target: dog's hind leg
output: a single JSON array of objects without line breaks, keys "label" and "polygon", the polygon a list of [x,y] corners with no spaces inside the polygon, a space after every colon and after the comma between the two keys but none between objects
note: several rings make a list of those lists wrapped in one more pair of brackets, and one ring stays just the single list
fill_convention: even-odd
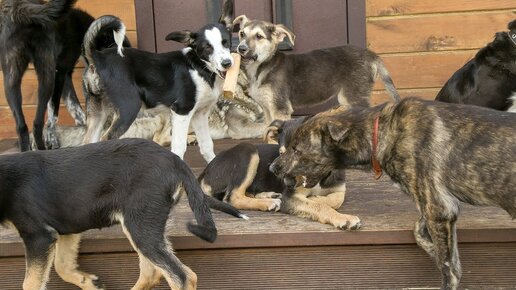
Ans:
[{"label": "dog's hind leg", "polygon": [[72,71],[71,73],[66,74],[63,88],[63,92],[62,96],[64,97],[65,104],[68,111],[73,118],[76,126],[84,126],[86,123],[86,117],[83,109],[78,99],[72,80]]},{"label": "dog's hind leg", "polygon": [[133,217],[152,216],[152,219],[134,219],[129,217],[134,215],[127,215],[128,218],[120,218],[122,226],[124,232],[139,255],[145,258],[140,260],[140,269],[141,271],[139,279],[132,289],[149,289],[158,282],[160,276],[159,271],[165,277],[171,289],[183,289],[192,290],[196,289],[197,283],[197,276],[190,268],[183,264],[173,253],[172,247],[165,234],[165,228],[168,216],[168,207],[166,212],[150,209],[146,212],[140,212]]},{"label": "dog's hind leg", "polygon": [[416,222],[414,230],[414,235],[417,243],[427,254],[433,258],[435,258],[435,251],[433,242],[428,229],[427,226],[426,222],[423,216],[421,216],[419,220]]},{"label": "dog's hind leg", "polygon": [[73,284],[85,290],[96,290],[103,289],[97,276],[80,271],[76,268],[78,267],[77,261],[80,238],[80,234],[73,234],[71,235],[60,235],[57,241],[56,248],[56,253],[54,262],[56,273],[65,281]]},{"label": "dog's hind leg", "polygon": [[55,242],[57,237],[57,233],[54,229],[47,227],[30,233],[20,232],[20,234],[25,244],[26,258],[26,267],[25,278],[23,284],[23,290],[45,289],[48,280],[53,259],[54,259],[55,247]]},{"label": "dog's hind leg", "polygon": [[31,150],[28,128],[23,114],[22,105],[21,83],[24,71],[25,71],[28,65],[29,61],[22,56],[24,55],[18,55],[4,55],[2,58],[2,68],[4,80],[4,89],[7,100],[16,122],[16,129],[19,140],[19,147],[22,152]]},{"label": "dog's hind leg", "polygon": [[434,259],[442,275],[442,289],[450,290],[457,289],[461,276],[461,269],[457,245],[456,232],[456,223],[457,217],[456,213],[452,213],[449,208],[437,206],[425,210],[424,215],[428,231],[434,246]]},{"label": "dog's hind leg", "polygon": [[99,141],[102,133],[103,128],[108,116],[108,109],[102,100],[95,96],[90,96],[87,99],[87,130],[84,136],[83,140],[83,144],[95,143]]},{"label": "dog's hind leg", "polygon": [[38,103],[33,125],[33,135],[37,146],[39,150],[45,150],[45,145],[43,139],[43,134],[44,116],[48,102],[52,96],[54,91],[56,70],[55,57],[53,49],[48,49],[49,46],[44,44],[35,48],[34,66],[38,77]]},{"label": "dog's hind leg", "polygon": [[63,90],[63,86],[65,81],[65,72],[57,68],[56,70],[54,84],[53,94],[50,100],[47,105],[47,118],[46,131],[45,142],[46,148],[51,149],[56,149],[60,147],[59,140],[56,132],[56,128],[58,120],[60,103],[61,95]]}]

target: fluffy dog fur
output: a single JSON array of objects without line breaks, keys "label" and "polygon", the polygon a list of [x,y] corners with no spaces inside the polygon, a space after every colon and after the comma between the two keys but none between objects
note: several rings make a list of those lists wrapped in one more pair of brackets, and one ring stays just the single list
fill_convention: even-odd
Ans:
[{"label": "fluffy dog fur", "polygon": [[508,24],[509,32],[505,31],[496,33],[494,40],[485,47],[479,50],[475,57],[454,73],[437,95],[436,100],[446,102],[468,104],[492,108],[498,110],[516,112],[516,19]]},{"label": "fluffy dog fur", "polygon": [[224,200],[239,209],[270,211],[280,210],[286,213],[309,218],[324,224],[330,224],[341,229],[358,229],[361,225],[358,217],[339,213],[336,211],[344,201],[346,188],[345,181],[345,172],[341,170],[335,170],[321,178],[317,186],[309,190],[300,186],[294,187],[295,180],[291,178],[278,178],[269,171],[269,165],[288,147],[292,133],[309,117],[305,117],[286,121],[275,121],[268,129],[266,134],[268,141],[280,144],[263,144],[255,145],[247,143],[242,143],[219,154],[206,168],[199,178],[203,190],[208,194],[220,200]]},{"label": "fluffy dog fur", "polygon": [[239,25],[240,29],[239,34],[240,42],[237,48],[242,57],[242,65],[249,80],[249,93],[263,108],[266,116],[265,120],[268,125],[275,119],[288,120],[295,109],[323,103],[333,96],[338,96],[338,100],[341,105],[351,106],[356,105],[369,106],[370,94],[376,78],[380,77],[393,100],[398,101],[399,97],[383,61],[372,51],[350,45],[346,46],[315,50],[304,54],[284,54],[278,50],[278,45],[286,36],[294,45],[295,35],[283,25],[256,20],[249,20],[244,14],[234,19],[234,25]]},{"label": "fluffy dog fur", "polygon": [[26,151],[31,149],[28,130],[22,110],[21,79],[30,62],[33,62],[38,78],[38,102],[33,131],[36,143],[38,149],[46,149],[42,134],[45,110],[48,103],[48,126],[47,147],[52,148],[59,147],[53,134],[57,120],[61,95],[65,96],[67,107],[78,124],[84,124],[85,120],[84,114],[77,99],[71,80],[71,75],[76,62],[80,55],[82,39],[93,18],[85,12],[71,8],[76,0],[52,0],[45,2],[38,0],[5,0],[0,3],[1,18],[0,31],[0,48],[2,52],[0,60],[4,74],[4,84],[5,94],[16,121],[16,127],[21,151]]},{"label": "fluffy dog fur", "polygon": [[[118,138],[126,131],[134,120],[142,105],[151,108],[161,104],[172,109],[172,151],[182,158],[186,150],[186,139],[190,123],[196,133],[202,156],[209,162],[215,157],[212,140],[209,134],[208,117],[222,91],[222,80],[226,70],[233,64],[229,49],[231,39],[229,31],[233,8],[233,1],[226,1],[223,13],[218,24],[208,24],[196,32],[184,31],[170,33],[165,39],[185,43],[188,47],[180,51],[156,54],[130,48],[123,49],[121,41],[125,35],[125,27],[119,18],[111,16],[100,17],[91,27],[85,37],[84,44],[84,55],[89,64],[93,64],[100,81],[100,87],[103,91],[102,98],[91,97],[89,103],[94,109],[88,111],[88,130],[85,142],[96,142],[100,137],[100,131],[105,123],[106,113],[102,111],[108,102],[116,110],[116,117],[108,131],[102,136],[102,140]],[[99,50],[97,43],[103,31],[114,31],[118,47]]]},{"label": "fluffy dog fur", "polygon": [[[346,168],[370,169],[375,159],[391,179],[399,184],[402,190],[413,198],[421,215],[414,230],[417,243],[434,259],[442,275],[442,289],[456,289],[461,277],[461,270],[456,235],[456,225],[461,201],[476,205],[498,206],[507,211],[512,217],[516,217],[516,115],[473,106],[424,101],[408,98],[397,104],[387,104],[363,110],[354,110],[333,116],[314,117],[297,129],[286,152],[271,164],[271,170],[281,176],[304,176],[305,187],[312,187],[332,170]],[[377,142],[373,139],[374,121],[378,119]],[[375,155],[372,145],[378,144]]]},{"label": "fluffy dog fur", "polygon": [[117,223],[121,224],[124,232],[140,257],[140,277],[133,289],[149,289],[159,283],[160,277],[164,276],[172,289],[196,289],[196,274],[176,258],[165,234],[165,226],[171,209],[185,192],[198,225],[188,224],[188,230],[205,240],[212,242],[216,239],[217,231],[208,205],[244,218],[239,212],[214,199],[206,198],[192,172],[180,158],[152,142],[140,139],[122,139],[91,144],[76,148],[30,152],[0,156],[0,223],[10,223],[16,227],[25,245],[27,266],[23,289],[44,289],[53,260],[57,272],[64,280],[84,289],[102,289],[96,276],[77,270],[77,255],[81,232],[91,229],[107,227]]}]

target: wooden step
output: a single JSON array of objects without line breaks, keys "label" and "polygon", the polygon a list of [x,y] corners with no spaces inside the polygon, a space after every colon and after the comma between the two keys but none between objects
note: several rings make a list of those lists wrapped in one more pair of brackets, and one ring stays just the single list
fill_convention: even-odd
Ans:
[{"label": "wooden step", "polygon": [[[346,201],[338,211],[359,216],[363,223],[363,229],[353,232],[336,230],[331,226],[284,214],[246,211],[251,220],[242,220],[214,211],[214,216],[219,232],[218,240],[210,245],[187,232],[185,225],[193,216],[185,200],[181,201],[173,211],[167,231],[179,258],[199,275],[199,289],[347,289],[354,288],[369,289],[439,287],[440,278],[432,260],[416,245],[412,233],[413,226],[417,218],[417,211],[412,201],[393,186],[387,176],[375,181],[372,173],[349,170]],[[462,287],[470,289],[514,289],[516,279],[516,224],[504,210],[492,207],[475,207],[464,204],[458,223],[459,248],[463,269]],[[83,236],[80,263],[81,267],[100,276],[108,289],[129,289],[138,278],[137,257],[119,227],[115,226],[107,229],[87,231]],[[9,229],[0,229],[0,277],[10,277],[0,280],[0,289],[20,289],[24,274],[24,256],[23,246],[16,232]],[[189,146],[185,159],[198,175],[205,165],[195,146]],[[49,289],[75,289],[53,273],[49,283]],[[224,140],[216,142],[216,153],[241,141]],[[167,289],[164,279],[158,289]]]}]

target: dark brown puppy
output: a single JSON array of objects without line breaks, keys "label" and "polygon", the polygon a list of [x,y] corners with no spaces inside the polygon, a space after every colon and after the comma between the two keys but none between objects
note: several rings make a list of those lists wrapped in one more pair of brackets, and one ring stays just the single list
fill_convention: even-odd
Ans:
[{"label": "dark brown puppy", "polygon": [[[435,261],[442,274],[442,289],[456,289],[461,276],[461,271],[456,236],[456,222],[459,212],[460,201],[476,205],[498,206],[506,210],[512,217],[516,217],[516,114],[496,111],[474,106],[428,102],[410,98],[398,104],[387,104],[363,110],[354,110],[336,115],[315,117],[305,123],[296,131],[286,152],[273,162],[270,169],[280,176],[305,176],[305,187],[313,187],[321,177],[338,168],[375,168],[378,174],[382,169],[396,182],[400,184],[402,190],[413,198],[421,214],[414,231],[417,242]],[[377,121],[378,129],[374,129]]]},{"label": "dark brown puppy", "polygon": [[255,144],[243,143],[218,154],[199,177],[202,187],[206,194],[211,195],[220,200],[226,200],[238,209],[273,211],[281,210],[283,212],[312,219],[321,223],[330,224],[341,229],[358,229],[361,221],[358,217],[340,213],[336,211],[344,201],[346,188],[345,179],[345,172],[341,170],[335,170],[320,178],[317,186],[308,190],[302,186],[294,187],[295,180],[288,178],[279,178],[269,171],[269,166],[288,145],[292,134],[308,117],[304,117],[285,121],[274,121],[265,133],[268,140],[280,144]]},{"label": "dark brown puppy", "polygon": [[496,33],[493,41],[478,51],[474,58],[453,74],[437,95],[436,100],[446,102],[468,104],[492,108],[498,110],[516,112],[516,19],[508,24],[509,31],[504,31]]},{"label": "dark brown puppy", "polygon": [[[198,224],[188,224],[188,230],[205,240],[212,242],[216,239],[217,231],[208,205],[224,210],[230,205],[214,200],[207,200],[192,172],[180,158],[153,142],[140,139],[122,139],[71,148],[48,151],[38,151],[0,156],[0,223],[12,224],[18,231],[25,245],[27,269],[23,289],[44,289],[53,260],[56,272],[66,281],[84,289],[102,289],[97,277],[77,270],[77,256],[81,232],[110,226],[119,222],[140,259],[140,277],[133,289],[149,289],[158,283],[163,274],[172,289],[195,289],[197,279],[195,273],[175,257],[165,233],[165,226],[172,208],[183,193],[187,194],[189,203]],[[239,213],[234,210],[231,214]]]},{"label": "dark brown puppy", "polygon": [[249,93],[264,109],[266,123],[270,123],[276,119],[286,120],[290,118],[293,110],[325,102],[336,94],[340,105],[351,106],[357,105],[369,107],[371,90],[377,77],[382,80],[388,93],[394,101],[399,101],[399,97],[388,71],[380,57],[372,51],[359,47],[349,45],[315,50],[301,54],[286,54],[278,50],[278,46],[286,36],[294,45],[295,35],[283,25],[257,20],[250,20],[244,14],[235,18],[233,23],[240,26],[239,36],[240,42],[237,48],[238,53],[242,56],[242,65],[249,81]]}]

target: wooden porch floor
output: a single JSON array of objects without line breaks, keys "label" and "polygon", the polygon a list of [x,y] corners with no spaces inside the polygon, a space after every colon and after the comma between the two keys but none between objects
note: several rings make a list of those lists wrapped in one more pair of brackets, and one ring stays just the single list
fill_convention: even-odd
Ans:
[{"label": "wooden porch floor", "polygon": [[[184,198],[172,212],[168,233],[179,258],[199,275],[199,289],[297,289],[306,288],[347,289],[352,288],[371,289],[376,288],[439,287],[439,276],[430,258],[416,246],[412,233],[413,226],[417,218],[417,212],[413,203],[385,177],[376,182],[370,172],[348,171],[348,177],[346,201],[338,211],[359,216],[364,228],[354,232],[338,231],[331,226],[284,214],[246,211],[251,220],[242,220],[217,212],[213,212],[219,232],[218,240],[212,244],[204,242],[188,233],[184,224],[194,218]],[[490,207],[474,207],[464,204],[458,223],[459,248],[464,272],[461,286],[471,289],[489,288],[506,289],[516,289],[516,223],[501,209]],[[84,234],[81,249],[81,267],[99,275],[109,289],[127,289],[136,281],[138,265],[136,256],[118,225],[108,229],[88,231]],[[0,228],[0,276],[10,279],[0,279],[0,289],[19,289],[24,275],[23,245],[16,232],[12,230]],[[206,166],[195,146],[190,146],[185,159],[197,174]],[[71,285],[61,281],[54,273],[49,284],[49,289],[71,289]],[[223,150],[239,142],[234,140],[216,141],[216,151]],[[166,289],[164,282],[159,289]]]}]

